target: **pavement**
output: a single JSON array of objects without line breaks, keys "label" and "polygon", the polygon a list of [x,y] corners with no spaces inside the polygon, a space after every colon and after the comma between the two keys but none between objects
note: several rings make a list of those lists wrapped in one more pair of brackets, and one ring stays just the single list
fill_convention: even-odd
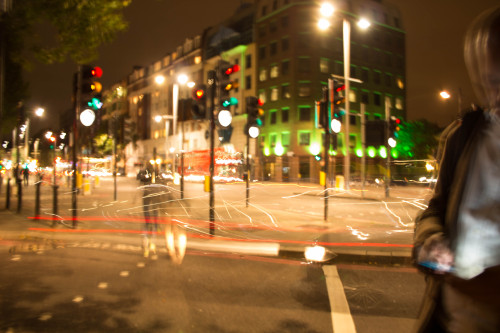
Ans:
[{"label": "pavement", "polygon": [[[74,230],[70,224],[53,226],[51,220],[34,220],[34,201],[35,185],[23,187],[23,206],[20,213],[16,213],[17,205],[17,197],[14,189],[11,194],[10,209],[6,209],[6,192],[5,180],[0,193],[0,243],[31,247],[48,246],[57,246],[57,244],[84,244],[89,247],[104,247],[122,250],[137,250],[141,245],[141,227],[136,225],[128,230],[115,230],[110,238],[110,233],[100,233],[91,231],[95,226],[94,222],[87,221],[80,225]],[[224,240],[207,237],[187,237],[187,249],[221,252],[241,253],[252,255],[277,256],[304,260],[304,250],[313,244],[261,241],[244,241]],[[391,247],[366,247],[362,246],[329,246],[327,250],[327,258],[338,263],[361,263],[391,265],[411,265],[411,246]],[[79,216],[85,216],[87,211],[96,208],[96,202],[102,202],[103,198],[112,203],[112,193],[104,187],[93,189],[90,195],[78,195],[78,202]],[[381,201],[385,200],[385,189],[380,186],[373,186],[365,192],[358,188],[348,192],[338,191],[334,194],[336,197],[355,200],[364,200]],[[395,198],[419,195],[426,190],[424,186],[416,187],[401,187],[391,188],[391,196]],[[51,213],[52,205],[52,187],[45,183],[42,187],[42,211]],[[71,205],[71,194],[67,185],[61,184],[59,197],[61,202],[59,210],[65,211]],[[324,189],[316,184],[302,184],[301,194],[313,196],[323,196]]]}]

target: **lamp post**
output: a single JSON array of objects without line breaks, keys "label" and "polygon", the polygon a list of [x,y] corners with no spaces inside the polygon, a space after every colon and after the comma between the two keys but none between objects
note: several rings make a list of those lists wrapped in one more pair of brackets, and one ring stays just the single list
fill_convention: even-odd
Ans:
[{"label": "lamp post", "polygon": [[[345,97],[345,146],[346,152],[344,156],[344,177],[345,186],[347,190],[350,188],[350,83],[351,79],[350,74],[350,62],[351,24],[348,18],[343,17],[343,49],[344,71]],[[335,13],[335,8],[329,3],[323,3],[320,8],[320,14],[322,16],[318,22],[318,28],[321,30],[327,30],[331,25],[329,18]],[[359,28],[366,29],[370,26],[370,22],[362,17],[357,23]]]},{"label": "lamp post", "polygon": [[[189,87],[194,87],[194,82],[189,81],[189,77],[184,74],[179,74],[177,77],[177,82],[173,83],[172,105],[173,109],[172,116],[164,115],[155,117],[155,121],[159,122],[163,119],[167,119],[166,124],[166,143],[168,139],[169,127],[168,119],[173,119],[173,137],[175,137],[173,144],[171,148],[179,149],[180,155],[180,198],[184,199],[184,148],[185,132],[184,128],[185,116],[185,105],[184,103],[181,112],[181,137],[177,145],[177,124],[179,112],[179,104],[181,93],[180,87],[186,85]],[[161,85],[165,82],[165,78],[163,75],[159,75],[155,78],[155,82],[159,85]],[[172,172],[175,178],[176,165],[174,156],[172,163]],[[165,144],[165,155],[167,155],[167,144]]]}]

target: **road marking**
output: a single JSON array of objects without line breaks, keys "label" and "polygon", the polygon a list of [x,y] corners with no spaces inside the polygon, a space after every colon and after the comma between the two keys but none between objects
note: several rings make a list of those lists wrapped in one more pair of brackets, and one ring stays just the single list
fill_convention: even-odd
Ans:
[{"label": "road marking", "polygon": [[354,323],[344,291],[344,288],[339,276],[336,266],[332,265],[326,265],[322,267],[326,278],[327,289],[329,297],[331,309],[331,315],[333,328],[333,332],[342,333],[355,333],[356,331]]},{"label": "road marking", "polygon": [[120,271],[120,276],[123,277],[128,277],[129,275],[129,271],[122,271],[121,273]]}]

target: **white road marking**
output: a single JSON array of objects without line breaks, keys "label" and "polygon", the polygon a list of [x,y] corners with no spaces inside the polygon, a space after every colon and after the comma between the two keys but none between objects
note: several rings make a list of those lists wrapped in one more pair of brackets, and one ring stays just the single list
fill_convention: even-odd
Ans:
[{"label": "white road marking", "polygon": [[331,315],[333,328],[333,332],[340,333],[355,333],[356,331],[354,323],[345,294],[342,282],[341,281],[336,266],[332,265],[326,265],[322,267],[325,275],[331,310]]},{"label": "white road marking", "polygon": [[129,275],[129,271],[122,271],[121,273],[120,271],[120,276],[123,277],[128,277]]}]

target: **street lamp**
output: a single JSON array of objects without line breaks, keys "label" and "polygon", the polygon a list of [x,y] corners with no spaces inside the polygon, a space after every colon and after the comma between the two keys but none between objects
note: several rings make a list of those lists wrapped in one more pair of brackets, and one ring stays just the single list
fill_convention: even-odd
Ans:
[{"label": "street lamp", "polygon": [[[346,152],[344,156],[344,181],[347,191],[350,187],[349,181],[350,179],[350,101],[350,79],[351,81],[350,72],[350,39],[351,23],[347,18],[343,17],[343,43],[344,65],[345,102],[345,141]],[[318,27],[322,30],[327,30],[330,26],[330,22],[324,22],[334,14],[334,7],[328,3],[323,3],[320,8],[321,18],[318,23]],[[366,19],[362,18],[356,23],[360,28],[365,29],[369,27],[371,23]]]}]

